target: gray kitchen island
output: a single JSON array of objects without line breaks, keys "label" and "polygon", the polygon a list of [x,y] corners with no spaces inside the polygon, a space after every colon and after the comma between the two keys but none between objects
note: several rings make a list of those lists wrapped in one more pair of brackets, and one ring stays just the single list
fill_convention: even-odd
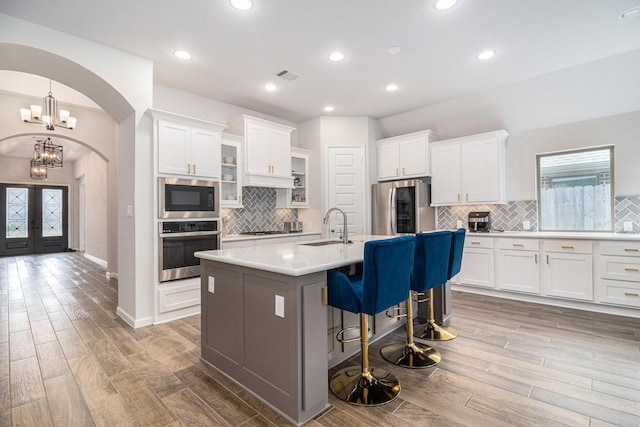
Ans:
[{"label": "gray kitchen island", "polygon": [[[235,381],[294,423],[300,425],[308,421],[328,407],[328,367],[357,353],[359,347],[356,342],[346,348],[334,340],[334,332],[342,326],[357,325],[357,316],[326,306],[326,271],[336,268],[354,268],[363,261],[365,241],[384,239],[388,236],[354,236],[350,244],[328,244],[318,241],[196,252],[196,256],[201,259],[201,307],[202,330],[201,356],[203,360]],[[373,341],[402,325],[403,321],[381,317],[374,320]]]}]

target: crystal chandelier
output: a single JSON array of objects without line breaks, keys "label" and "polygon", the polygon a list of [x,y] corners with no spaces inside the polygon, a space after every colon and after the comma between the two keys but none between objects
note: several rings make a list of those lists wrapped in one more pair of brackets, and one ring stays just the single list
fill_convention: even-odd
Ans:
[{"label": "crystal chandelier", "polygon": [[30,178],[36,180],[47,180],[47,167],[38,163],[36,160],[31,160],[30,163]]},{"label": "crystal chandelier", "polygon": [[61,168],[63,165],[63,146],[54,143],[49,137],[45,139],[37,142],[34,147],[34,161],[36,165],[45,167],[46,168]]},{"label": "crystal chandelier", "polygon": [[29,109],[25,108],[21,108],[20,111],[22,119],[25,123],[34,123],[43,124],[47,130],[52,131],[58,126],[68,129],[74,129],[76,124],[76,117],[70,117],[70,112],[67,110],[58,110],[56,99],[52,96],[51,87],[51,79],[50,81],[50,87],[48,95],[43,98],[42,106],[35,105],[31,105]]}]

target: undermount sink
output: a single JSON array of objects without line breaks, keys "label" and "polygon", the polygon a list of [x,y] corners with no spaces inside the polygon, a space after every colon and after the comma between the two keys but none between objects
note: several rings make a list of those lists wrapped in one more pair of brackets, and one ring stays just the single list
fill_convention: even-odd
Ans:
[{"label": "undermount sink", "polygon": [[[305,243],[301,243],[301,245],[310,246],[323,246],[336,244],[340,244],[344,243],[340,240],[330,240],[328,241],[322,241]],[[347,242],[350,243],[354,243],[351,241]]]}]

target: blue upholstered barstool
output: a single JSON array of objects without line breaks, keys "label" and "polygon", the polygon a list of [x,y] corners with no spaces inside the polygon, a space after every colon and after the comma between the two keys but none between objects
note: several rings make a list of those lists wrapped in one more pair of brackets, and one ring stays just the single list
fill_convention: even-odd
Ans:
[{"label": "blue upholstered barstool", "polygon": [[[417,331],[416,336],[422,339],[444,341],[454,339],[457,335],[457,331],[452,327],[437,324],[434,317],[433,296],[433,287],[429,289],[429,298],[428,321],[423,331]],[[466,229],[460,228],[452,233],[451,247],[446,280],[439,284],[443,285],[454,276],[460,272],[463,252]]]},{"label": "blue upholstered barstool", "polygon": [[[413,264],[411,272],[411,291],[422,292],[446,282],[447,278],[451,244],[453,232],[447,230],[421,233],[416,234],[416,240]],[[441,359],[440,353],[428,346],[421,344],[413,343],[413,314],[412,305],[413,299],[410,295],[406,301],[407,331],[406,343],[394,343],[381,348],[381,354],[384,359],[400,366],[411,368],[424,368],[436,365]]]},{"label": "blue upholstered barstool", "polygon": [[338,271],[327,272],[328,302],[331,306],[360,315],[361,368],[351,367],[340,370],[330,379],[330,389],[339,398],[353,404],[371,406],[385,404],[396,398],[400,391],[399,381],[390,373],[380,368],[369,368],[368,357],[368,315],[375,315],[407,299],[409,292],[410,274],[415,242],[414,236],[404,236],[382,240],[365,242],[362,276],[349,277]]}]

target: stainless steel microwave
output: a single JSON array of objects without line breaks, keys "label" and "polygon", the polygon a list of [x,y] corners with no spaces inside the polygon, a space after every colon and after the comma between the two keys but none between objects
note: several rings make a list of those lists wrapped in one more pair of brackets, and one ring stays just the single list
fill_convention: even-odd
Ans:
[{"label": "stainless steel microwave", "polygon": [[194,180],[174,178],[162,177],[159,180],[159,218],[216,218],[220,216],[220,200],[219,183],[215,181]]}]

